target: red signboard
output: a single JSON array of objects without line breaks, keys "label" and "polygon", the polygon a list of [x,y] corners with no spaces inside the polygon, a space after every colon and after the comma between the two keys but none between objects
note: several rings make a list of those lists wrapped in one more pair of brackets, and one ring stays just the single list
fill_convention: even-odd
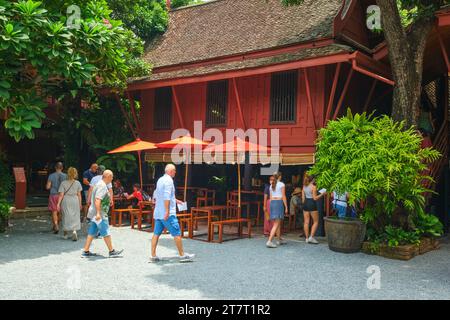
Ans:
[{"label": "red signboard", "polygon": [[13,170],[14,175],[15,179],[15,205],[16,209],[25,209],[26,205],[26,178],[25,171],[23,167],[14,167]]}]

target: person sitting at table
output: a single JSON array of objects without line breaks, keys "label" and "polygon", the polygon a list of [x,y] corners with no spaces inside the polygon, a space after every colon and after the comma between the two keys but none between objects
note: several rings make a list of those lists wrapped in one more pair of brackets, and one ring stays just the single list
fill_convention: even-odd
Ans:
[{"label": "person sitting at table", "polygon": [[[303,226],[304,222],[303,223],[302,202],[301,196],[302,192],[302,188],[298,187],[296,187],[292,193],[290,201],[290,215],[295,217],[294,219],[296,220],[295,223]],[[301,232],[300,237],[304,237],[304,232]]]},{"label": "person sitting at table", "polygon": [[125,193],[124,187],[122,185],[120,180],[118,179],[114,181],[113,186],[113,193],[114,197],[123,197]]},{"label": "person sitting at table", "polygon": [[133,187],[133,193],[129,195],[127,194],[125,194],[127,200],[132,200],[131,205],[132,208],[138,208],[140,202],[144,201],[143,200],[142,192],[139,184],[134,184]]}]

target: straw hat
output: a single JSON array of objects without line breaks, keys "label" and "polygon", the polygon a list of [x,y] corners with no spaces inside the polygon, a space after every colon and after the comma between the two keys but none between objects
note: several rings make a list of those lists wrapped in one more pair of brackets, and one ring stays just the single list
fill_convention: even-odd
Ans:
[{"label": "straw hat", "polygon": [[292,193],[292,196],[299,194],[303,193],[302,192],[302,189],[300,187],[296,187]]}]

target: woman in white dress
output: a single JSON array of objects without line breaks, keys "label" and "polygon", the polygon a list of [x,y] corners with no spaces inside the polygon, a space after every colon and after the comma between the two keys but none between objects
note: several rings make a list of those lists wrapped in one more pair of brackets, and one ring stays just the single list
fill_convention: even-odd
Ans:
[{"label": "woman in white dress", "polygon": [[73,241],[78,241],[77,231],[81,229],[80,214],[82,207],[82,199],[81,195],[82,189],[81,183],[77,180],[78,176],[76,168],[70,167],[67,172],[68,176],[68,180],[63,181],[58,189],[59,195],[58,203],[57,207],[59,212],[62,212],[62,223],[64,234],[64,239],[68,239],[68,233],[71,232]]}]

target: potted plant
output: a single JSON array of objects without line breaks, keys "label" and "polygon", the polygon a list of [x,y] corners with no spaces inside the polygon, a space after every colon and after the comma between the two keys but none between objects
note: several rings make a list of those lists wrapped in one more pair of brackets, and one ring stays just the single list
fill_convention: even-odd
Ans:
[{"label": "potted plant", "polygon": [[[327,127],[320,130],[317,145],[316,162],[309,174],[316,175],[317,184],[331,192],[349,192],[349,203],[355,207],[358,217],[354,219],[325,218],[325,227],[330,249],[343,252],[354,252],[360,249],[365,236],[366,228],[369,241],[375,239],[388,243],[391,237],[401,234],[405,242],[416,243],[416,237],[412,234],[421,232],[419,225],[427,215],[424,211],[425,198],[424,194],[429,191],[424,188],[422,183],[424,179],[432,179],[424,174],[428,163],[439,158],[440,154],[431,148],[421,149],[422,137],[412,128],[405,128],[404,122],[396,122],[387,116],[375,117],[366,113],[353,115],[349,109],[346,117],[328,123]],[[404,232],[392,232],[397,229]],[[390,241],[393,245],[398,242]]]}]

